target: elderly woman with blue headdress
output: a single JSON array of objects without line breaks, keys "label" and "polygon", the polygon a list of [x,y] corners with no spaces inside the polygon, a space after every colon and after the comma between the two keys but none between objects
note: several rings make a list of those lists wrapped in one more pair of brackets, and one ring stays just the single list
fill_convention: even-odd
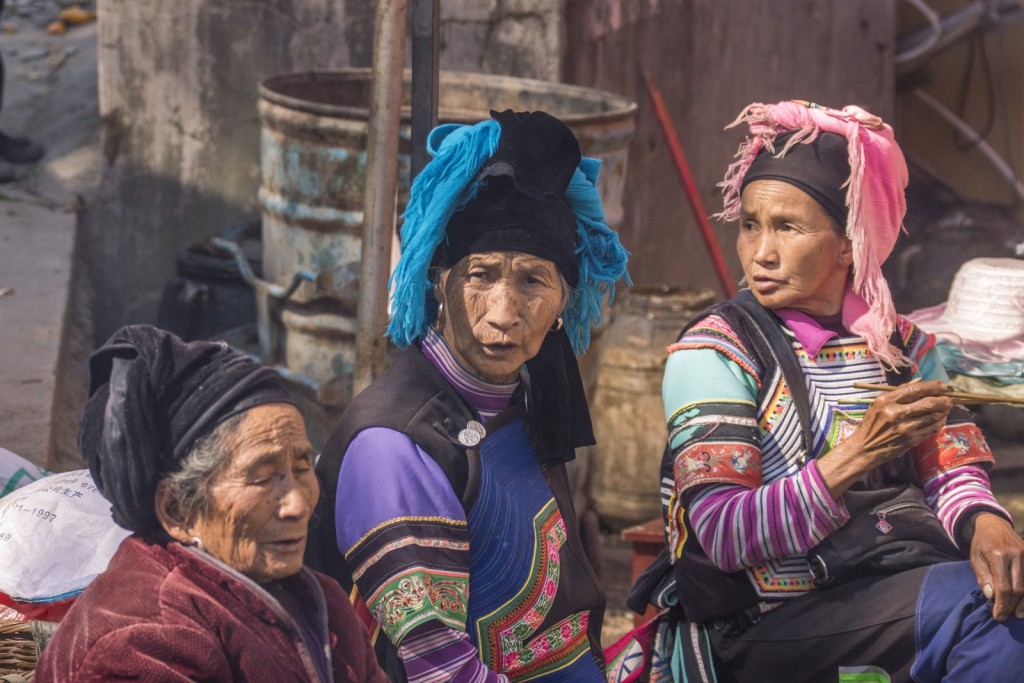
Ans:
[{"label": "elderly woman with blue headdress", "polygon": [[596,184],[599,161],[582,157],[576,137],[561,121],[545,113],[504,112],[473,126],[443,125],[433,131],[427,143],[434,157],[414,183],[402,230],[402,256],[392,279],[391,341],[406,349],[346,410],[317,463],[328,505],[322,517],[321,565],[351,587],[357,606],[366,606],[384,668],[394,681],[605,681],[599,637],[605,597],[580,543],[565,466],[576,448],[593,443],[592,429],[575,355],[589,345],[590,327],[600,321],[602,299],[625,274],[627,254],[605,222]]}]

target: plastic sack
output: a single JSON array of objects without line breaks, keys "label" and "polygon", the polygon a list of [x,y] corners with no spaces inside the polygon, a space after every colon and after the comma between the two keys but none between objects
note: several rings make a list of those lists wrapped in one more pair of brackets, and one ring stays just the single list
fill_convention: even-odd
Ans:
[{"label": "plastic sack", "polygon": [[104,569],[120,544],[130,533],[112,521],[109,503],[96,488],[88,469],[46,476],[0,499],[0,591],[20,602],[56,602],[76,596]]},{"label": "plastic sack", "polygon": [[15,490],[50,474],[50,472],[38,467],[22,457],[8,450],[0,448],[0,499]]}]

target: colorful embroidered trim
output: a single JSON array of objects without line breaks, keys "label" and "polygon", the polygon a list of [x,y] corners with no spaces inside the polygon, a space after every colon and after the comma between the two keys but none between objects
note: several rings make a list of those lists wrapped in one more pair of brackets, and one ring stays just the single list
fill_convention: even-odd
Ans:
[{"label": "colorful embroidered trim", "polygon": [[469,552],[469,541],[458,541],[444,538],[430,537],[422,537],[409,535],[394,540],[382,546],[360,564],[352,573],[353,580],[357,581],[384,556],[393,551],[412,546],[416,546],[422,548],[451,550]]},{"label": "colorful embroidered trim", "polygon": [[963,465],[975,463],[994,463],[994,458],[980,430],[973,424],[946,425],[939,433],[924,440],[915,448],[915,465],[921,481],[926,482],[941,473]]},{"label": "colorful embroidered trim", "polygon": [[741,485],[747,488],[756,488],[762,482],[760,452],[757,447],[743,442],[709,442],[705,441],[684,449],[675,457],[674,470],[677,490],[682,491],[694,486],[713,483],[725,483]]},{"label": "colorful embroidered trim", "polygon": [[366,601],[374,617],[387,634],[389,639],[396,647],[400,646],[403,638],[416,626],[428,620],[435,619],[456,630],[464,631],[466,627],[469,573],[443,573],[414,566],[401,575],[394,577]]},{"label": "colorful embroidered trim", "polygon": [[360,550],[361,546],[371,538],[389,528],[400,524],[417,523],[437,524],[460,529],[464,533],[468,526],[466,521],[442,517],[426,516],[419,517],[415,516],[406,516],[389,519],[377,525],[368,531],[354,544],[345,552],[345,559],[349,559]]},{"label": "colorful embroidered trim", "polygon": [[[768,564],[755,566],[748,571],[756,584],[755,588],[761,596],[783,593],[805,592],[816,588],[809,574],[805,572],[788,576],[780,570],[780,566],[777,562]],[[774,568],[771,564],[775,564]]]},{"label": "colorful embroidered trim", "polygon": [[760,371],[757,366],[747,353],[746,349],[739,339],[725,320],[717,316],[712,315],[705,318],[687,331],[680,340],[666,348],[666,352],[670,354],[679,350],[708,348],[720,352],[732,360],[746,372],[751,375],[760,386]]},{"label": "colorful embroidered trim", "polygon": [[565,523],[553,497],[534,518],[536,540],[531,564],[535,569],[529,572],[530,578],[517,594],[504,605],[477,620],[476,629],[481,659],[492,669],[517,681],[564,667],[589,650],[587,630],[590,614],[583,612],[571,615],[540,634],[534,635],[549,613],[558,589],[560,573],[560,551],[567,539]]}]

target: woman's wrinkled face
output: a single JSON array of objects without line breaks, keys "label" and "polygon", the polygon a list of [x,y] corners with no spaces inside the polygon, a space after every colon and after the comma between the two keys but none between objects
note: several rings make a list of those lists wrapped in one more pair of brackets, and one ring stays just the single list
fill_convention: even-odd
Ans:
[{"label": "woman's wrinkled face", "polygon": [[313,449],[307,437],[303,418],[294,406],[287,404],[268,404],[255,407],[246,412],[230,440],[230,460],[211,482],[210,509],[199,517],[191,530],[210,554],[234,569],[259,582],[277,580],[297,573],[302,566],[309,520],[319,496],[319,485],[313,469]]},{"label": "woman's wrinkled face", "polygon": [[552,261],[517,252],[489,252],[468,255],[450,269],[441,282],[439,298],[443,305],[441,333],[461,364],[478,377],[496,383],[508,383],[515,380],[522,364],[537,354],[547,332],[554,324],[564,307],[566,296],[559,271]]},{"label": "woman's wrinkled face", "polygon": [[757,300],[768,309],[791,308],[813,315],[826,316],[839,313],[850,268],[853,262],[851,241],[841,233],[837,224],[819,203],[804,191],[786,182],[765,179],[752,182],[743,189],[737,250],[747,282]]}]

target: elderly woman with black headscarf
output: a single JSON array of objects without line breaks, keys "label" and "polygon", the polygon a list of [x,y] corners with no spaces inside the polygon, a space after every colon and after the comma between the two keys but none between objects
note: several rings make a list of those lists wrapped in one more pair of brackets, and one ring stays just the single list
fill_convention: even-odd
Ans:
[{"label": "elderly woman with black headscarf", "polygon": [[114,521],[135,533],[119,547],[108,567],[79,597],[41,658],[37,680],[64,683],[94,681],[239,681],[381,683],[387,680],[375,660],[368,633],[337,583],[302,566],[308,523],[320,492],[303,420],[276,374],[218,342],[183,342],[171,334],[148,326],[124,327],[90,358],[90,396],[81,425],[79,443],[96,485],[111,504]]},{"label": "elderly woman with black headscarf", "polygon": [[969,413],[947,396],[947,377],[933,348],[935,340],[896,313],[879,266],[893,249],[906,209],[907,165],[888,125],[858,106],[835,110],[800,101],[748,106],[737,122],[747,123],[750,134],[725,178],[725,219],[738,221],[737,249],[749,289],[692,320],[669,352],[662,393],[671,437],[663,468],[668,536],[679,602],[659,645],[676,681],[718,680],[781,681],[889,680],[922,682],[1020,680],[1024,674],[1024,544],[991,492],[986,472],[994,458]]},{"label": "elderly woman with black headscarf", "polygon": [[406,350],[349,406],[317,463],[327,498],[319,547],[334,553],[320,560],[343,581],[354,582],[354,592],[377,621],[379,654],[392,681],[605,681],[599,639],[605,599],[580,541],[564,463],[574,457],[574,448],[594,442],[575,354],[588,346],[590,326],[600,320],[602,298],[625,273],[626,254],[605,222],[596,185],[598,161],[582,157],[574,134],[549,114],[505,112],[474,126],[445,125],[434,130],[427,143],[435,157],[414,182],[402,232],[402,255],[393,279],[390,339]]}]

